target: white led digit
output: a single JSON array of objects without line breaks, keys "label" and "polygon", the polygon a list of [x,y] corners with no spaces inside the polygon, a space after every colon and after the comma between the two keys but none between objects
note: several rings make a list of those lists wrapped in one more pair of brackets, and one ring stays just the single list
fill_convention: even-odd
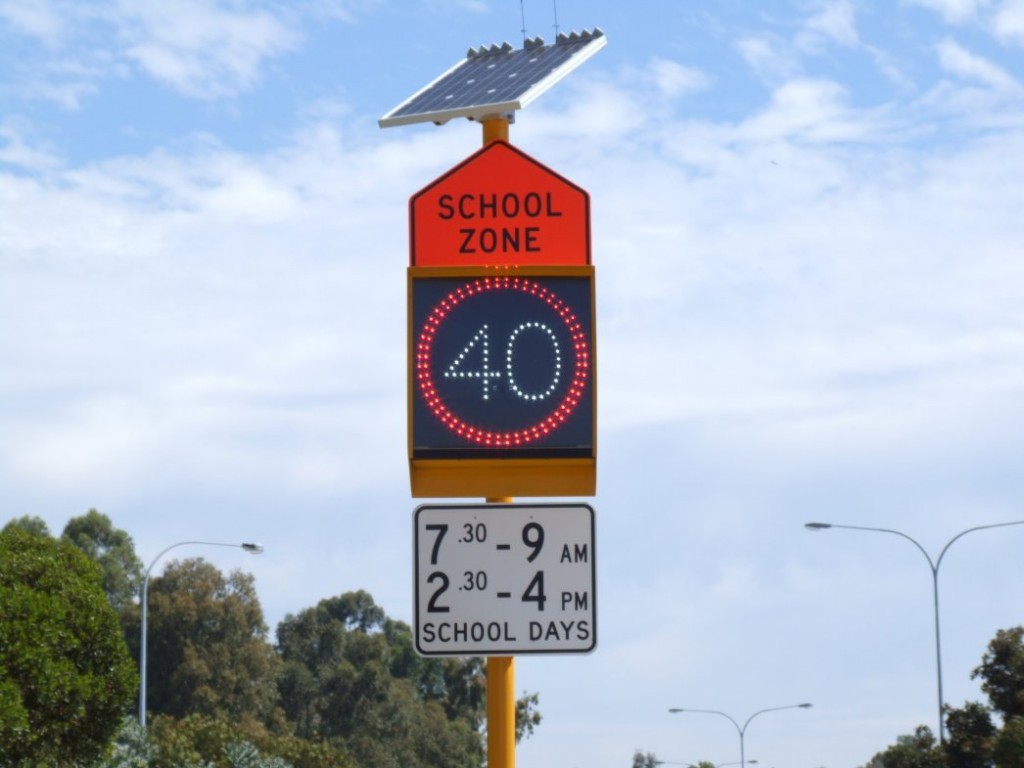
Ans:
[{"label": "white led digit", "polygon": [[[489,341],[488,326],[484,323],[444,372],[443,377],[448,378],[479,378],[482,382],[482,399],[489,400],[488,389],[489,378],[501,378],[501,371],[491,371],[490,366]],[[466,357],[475,350],[479,344],[480,370],[466,370],[464,364]]]},{"label": "white led digit", "polygon": [[[555,392],[561,377],[561,350],[555,333],[549,326],[543,323],[527,321],[520,324],[509,336],[506,353],[506,365],[509,389],[520,398],[531,401],[538,401],[546,399]],[[551,343],[554,355],[553,378],[548,388],[539,393],[529,393],[524,390],[516,383],[514,375],[514,354],[515,344],[520,334],[531,329],[536,329],[546,334]]]}]

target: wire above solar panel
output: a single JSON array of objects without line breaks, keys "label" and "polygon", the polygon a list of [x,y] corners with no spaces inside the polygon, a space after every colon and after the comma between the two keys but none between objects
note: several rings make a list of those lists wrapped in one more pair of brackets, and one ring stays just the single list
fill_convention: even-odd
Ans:
[{"label": "wire above solar panel", "polygon": [[515,49],[508,43],[468,50],[467,57],[411,97],[378,120],[381,128],[420,122],[444,123],[455,117],[464,117],[475,120],[507,115],[524,107],[606,45],[605,35],[598,27],[592,32],[559,34],[554,44],[547,45],[540,37],[526,40],[522,49]]}]

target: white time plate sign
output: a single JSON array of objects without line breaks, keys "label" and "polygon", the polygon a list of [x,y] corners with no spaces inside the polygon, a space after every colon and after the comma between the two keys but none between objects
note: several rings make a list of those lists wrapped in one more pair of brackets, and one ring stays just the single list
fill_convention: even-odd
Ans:
[{"label": "white time plate sign", "polygon": [[588,653],[596,647],[596,573],[594,535],[594,511],[588,504],[475,504],[441,505],[428,504],[417,507],[414,514],[415,642],[418,653],[425,656],[509,656],[534,653]]}]

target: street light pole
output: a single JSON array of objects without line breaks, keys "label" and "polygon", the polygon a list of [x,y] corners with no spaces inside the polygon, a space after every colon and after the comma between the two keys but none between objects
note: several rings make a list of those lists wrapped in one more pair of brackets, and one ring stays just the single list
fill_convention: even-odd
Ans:
[{"label": "street light pole", "polygon": [[805,527],[810,530],[842,529],[886,533],[896,535],[909,541],[925,556],[932,574],[934,617],[938,702],[938,716],[940,743],[945,745],[944,720],[944,705],[942,671],[938,575],[941,564],[946,553],[952,544],[967,534],[977,531],[1024,524],[1024,520],[971,527],[958,533],[946,543],[935,560],[919,542],[905,533],[892,529],[814,522],[806,523]]},{"label": "street light pole", "polygon": [[140,677],[139,708],[139,722],[143,729],[146,725],[147,664],[147,622],[148,586],[151,573],[154,567],[164,554],[177,547],[188,545],[216,546],[240,548],[251,554],[259,554],[263,552],[263,545],[252,543],[243,543],[239,544],[199,541],[184,541],[170,545],[159,553],[150,563],[145,573],[141,601]]},{"label": "street light pole", "polygon": [[[746,763],[745,754],[745,733],[747,728],[752,720],[759,715],[768,712],[799,708],[804,709],[812,708],[812,703],[802,703],[800,704],[768,708],[757,711],[750,715],[742,726],[731,716],[724,712],[715,710],[672,708],[668,710],[671,713],[704,713],[721,715],[729,720],[738,731],[740,743],[740,763],[741,768],[745,768]],[[749,761],[752,763],[756,761]]]}]

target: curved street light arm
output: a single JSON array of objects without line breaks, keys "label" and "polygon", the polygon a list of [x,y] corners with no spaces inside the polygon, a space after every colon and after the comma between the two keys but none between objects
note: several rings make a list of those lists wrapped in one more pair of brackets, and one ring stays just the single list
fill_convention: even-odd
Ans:
[{"label": "curved street light arm", "polygon": [[743,732],[738,722],[730,715],[722,711],[714,710],[682,708],[673,708],[668,711],[671,713],[695,713],[716,714],[727,718],[734,726],[741,735]]},{"label": "curved street light arm", "polygon": [[[811,707],[812,703],[800,703],[802,704],[788,705],[768,708],[757,711],[750,715],[742,727],[739,724],[733,717],[722,711],[716,710],[673,708],[668,709],[670,713],[684,713],[688,712],[714,714],[720,715],[728,719],[735,727],[739,735],[740,745],[740,755],[741,759],[739,765],[743,768],[747,762],[745,758],[745,736],[746,728],[754,718],[761,714],[774,711],[798,708],[806,709]],[[751,760],[750,763],[756,763],[756,760]]]},{"label": "curved street light arm", "polygon": [[768,712],[798,708],[802,708],[806,709],[812,706],[810,703],[802,703],[800,704],[790,705],[768,708],[760,710],[754,713],[747,719],[742,728],[741,732],[745,734],[746,728],[755,717],[764,713]]},{"label": "curved street light arm", "polygon": [[982,530],[1013,526],[1024,525],[1024,520],[1016,521],[993,524],[977,526],[962,531],[949,540],[940,553],[937,559],[935,567],[937,570],[950,546],[959,539],[969,533]]},{"label": "curved street light arm", "polygon": [[804,526],[811,530],[841,529],[874,532],[887,533],[899,536],[911,542],[925,557],[934,574],[938,569],[938,565],[920,543],[910,536],[902,532],[893,529],[850,525],[846,525],[823,523],[808,523]]}]

